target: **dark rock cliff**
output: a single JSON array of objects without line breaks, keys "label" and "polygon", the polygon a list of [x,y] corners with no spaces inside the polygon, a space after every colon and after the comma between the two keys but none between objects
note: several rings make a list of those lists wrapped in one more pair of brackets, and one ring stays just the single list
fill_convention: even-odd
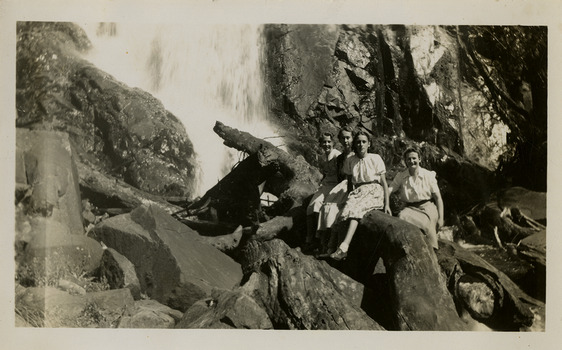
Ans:
[{"label": "dark rock cliff", "polygon": [[[289,146],[314,164],[315,137],[325,130],[336,133],[339,127],[347,125],[368,130],[377,138],[374,151],[382,155],[388,167],[400,165],[400,148],[393,150],[391,145],[398,139],[404,145],[414,142],[427,150],[426,165],[437,170],[455,168],[454,173],[465,172],[474,173],[499,172],[505,181],[542,191],[546,190],[546,27],[464,27],[381,25],[279,25],[265,25],[268,87],[271,101],[270,106],[273,116],[298,141],[288,141]],[[453,176],[443,172],[442,178],[455,187],[462,186]],[[539,172],[522,175],[519,171],[532,164]],[[302,152],[302,142],[309,144],[308,152]],[[496,47],[496,55],[491,55],[487,46]],[[447,164],[447,159],[454,159],[453,164]],[[513,53],[507,48],[514,44]]]},{"label": "dark rock cliff", "polygon": [[64,131],[68,133],[81,159],[92,163],[103,172],[122,179],[131,185],[152,194],[168,196],[190,196],[195,175],[194,150],[182,124],[156,99],[146,92],[125,85],[81,58],[79,54],[90,47],[89,40],[79,26],[68,23],[20,23],[18,25],[16,106],[17,110],[16,126],[32,129]]}]

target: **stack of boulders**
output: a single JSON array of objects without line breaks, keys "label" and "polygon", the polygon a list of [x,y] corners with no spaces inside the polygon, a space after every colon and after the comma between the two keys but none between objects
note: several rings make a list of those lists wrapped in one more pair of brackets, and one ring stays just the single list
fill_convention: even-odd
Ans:
[{"label": "stack of boulders", "polygon": [[73,327],[84,325],[78,316],[96,312],[100,314],[96,326],[118,326],[122,323],[128,327],[173,327],[184,311],[196,301],[209,295],[213,288],[230,289],[239,283],[242,277],[240,265],[211,245],[200,243],[198,234],[176,220],[157,206],[141,206],[131,212],[102,220],[85,232],[79,183],[74,159],[75,155],[67,135],[60,132],[17,130],[16,214],[16,248],[17,270],[16,310],[22,318],[17,320],[33,325]]},{"label": "stack of boulders", "polygon": [[[259,263],[248,258],[244,263],[247,279],[243,282],[243,266],[215,247],[224,248],[224,237],[204,237],[177,220],[158,205],[140,205],[129,212],[113,216],[95,216],[87,220],[94,208],[83,210],[74,150],[66,133],[17,129],[16,190],[16,324],[22,326],[67,327],[192,328],[269,328],[383,329],[360,308],[364,287],[326,264],[290,248],[279,240],[269,250],[274,256],[264,255]],[[289,254],[294,262],[277,261],[278,268],[300,275],[283,277],[282,284],[299,282],[300,286],[293,288],[294,297],[272,291],[269,273],[259,278],[260,264],[279,259],[279,254]],[[302,305],[307,302],[305,296],[313,291],[324,294],[322,299],[330,302],[312,314],[310,310],[296,321],[278,303],[290,304],[293,312],[303,312]],[[330,275],[330,280],[324,281],[323,275]]]}]

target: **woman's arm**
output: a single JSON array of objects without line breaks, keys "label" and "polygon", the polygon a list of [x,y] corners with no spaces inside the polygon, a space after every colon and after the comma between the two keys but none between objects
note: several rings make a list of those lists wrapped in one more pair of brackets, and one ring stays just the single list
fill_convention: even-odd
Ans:
[{"label": "woman's arm", "polygon": [[353,188],[352,175],[347,175],[347,190],[349,194],[352,190],[353,192]]},{"label": "woman's arm", "polygon": [[435,191],[432,195],[435,201],[438,212],[437,230],[438,229],[444,226],[444,207],[442,198],[439,190]]},{"label": "woman's arm", "polygon": [[381,182],[383,188],[384,196],[384,212],[391,215],[391,212],[389,204],[389,194],[390,194],[388,185],[386,179],[385,174],[381,174],[380,176]]},{"label": "woman's arm", "polygon": [[389,195],[398,190],[400,186],[399,181],[399,177],[398,179],[399,174],[400,173],[396,174],[394,178],[388,186],[388,191]]}]

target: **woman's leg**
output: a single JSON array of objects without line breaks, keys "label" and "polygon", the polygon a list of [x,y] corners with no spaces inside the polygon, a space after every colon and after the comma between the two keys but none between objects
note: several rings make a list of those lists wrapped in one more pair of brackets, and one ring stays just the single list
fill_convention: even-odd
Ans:
[{"label": "woman's leg", "polygon": [[416,208],[408,207],[404,208],[397,217],[418,227],[423,231],[427,238],[427,242],[434,248],[438,249],[438,240],[436,230],[436,222],[437,210],[431,202],[424,206],[424,210]]},{"label": "woman's leg", "polygon": [[348,229],[345,236],[344,241],[340,244],[340,248],[346,253],[352,240],[358,225],[359,220],[355,219],[350,219]]},{"label": "woman's leg", "polygon": [[348,228],[344,239],[337,250],[329,256],[335,260],[341,260],[346,258],[348,249],[357,228],[359,220],[355,219],[350,219]]},{"label": "woman's leg", "polygon": [[330,254],[336,251],[337,249],[338,241],[338,237],[337,232],[333,229],[328,229],[327,231],[329,239],[327,244],[328,248],[327,253]]},{"label": "woman's leg", "polygon": [[312,244],[315,239],[318,219],[318,213],[313,213],[309,215],[307,215],[307,233],[305,241],[306,244]]}]

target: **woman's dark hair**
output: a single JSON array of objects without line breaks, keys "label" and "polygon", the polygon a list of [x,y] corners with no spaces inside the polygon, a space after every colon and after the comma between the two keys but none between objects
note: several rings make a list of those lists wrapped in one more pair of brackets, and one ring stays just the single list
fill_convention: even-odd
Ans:
[{"label": "woman's dark hair", "polygon": [[322,142],[323,138],[327,136],[328,137],[332,140],[333,143],[334,139],[334,138],[332,133],[328,132],[325,132],[321,134],[318,140],[319,143]]},{"label": "woman's dark hair", "polygon": [[360,130],[356,132],[353,137],[352,148],[355,152],[356,151],[355,149],[356,145],[355,145],[357,140],[359,136],[364,136],[366,137],[369,144],[368,152],[369,150],[370,152],[372,144],[370,134],[363,130]]},{"label": "woman's dark hair", "polygon": [[421,154],[419,148],[413,147],[409,147],[403,152],[402,156],[404,160],[405,159],[407,155],[407,154],[412,153],[416,153],[420,159],[421,161]]},{"label": "woman's dark hair", "polygon": [[354,133],[353,129],[349,126],[343,126],[338,133],[338,138],[341,138],[343,134],[343,132],[347,132],[351,133],[353,139]]},{"label": "woman's dark hair", "polygon": [[359,136],[364,136],[366,137],[368,142],[371,143],[371,138],[370,134],[363,130],[359,130],[354,134],[353,139],[353,145]]}]

